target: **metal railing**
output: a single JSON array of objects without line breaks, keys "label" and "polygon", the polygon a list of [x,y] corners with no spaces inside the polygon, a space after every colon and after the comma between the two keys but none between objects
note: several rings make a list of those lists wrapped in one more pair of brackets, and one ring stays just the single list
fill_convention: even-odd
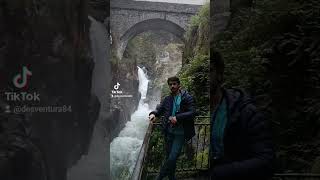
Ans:
[{"label": "metal railing", "polygon": [[147,131],[141,148],[136,164],[133,172],[131,176],[131,180],[138,180],[142,179],[143,173],[147,167],[146,168],[147,157],[148,151],[147,153],[149,146],[149,142],[150,140],[153,127],[154,126],[150,123],[147,129]]},{"label": "metal railing", "polygon": [[[197,116],[195,122],[195,126],[196,134],[190,141],[186,143],[177,162],[177,166],[176,173],[178,178],[189,177],[203,177],[200,179],[210,179],[202,175],[207,174],[210,166],[209,161],[210,129],[210,117],[206,116]],[[152,124],[150,123],[147,130],[142,147],[140,151],[138,159],[134,170],[131,176],[131,180],[146,180],[153,179],[159,173],[161,165],[166,158],[164,146],[164,138],[161,132],[161,123],[156,123]],[[320,174],[291,173],[284,174],[274,174],[272,180],[320,180]]]},{"label": "metal railing", "polygon": [[[197,116],[195,120],[195,128],[196,134],[190,141],[185,144],[179,157],[177,163],[177,168],[176,170],[177,174],[194,174],[203,171],[208,170],[209,166],[209,148],[210,140],[209,136],[210,128],[210,116]],[[153,124],[149,124],[146,134],[135,168],[131,177],[132,180],[145,179],[149,179],[153,177],[158,173],[163,162],[166,158],[164,146],[164,138],[161,132],[161,123],[155,123]]]}]

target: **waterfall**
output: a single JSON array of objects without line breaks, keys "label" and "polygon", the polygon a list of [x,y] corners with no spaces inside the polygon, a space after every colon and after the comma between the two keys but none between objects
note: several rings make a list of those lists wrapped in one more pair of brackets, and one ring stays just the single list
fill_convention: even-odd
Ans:
[{"label": "waterfall", "polygon": [[91,93],[97,96],[101,104],[100,112],[99,117],[95,123],[93,133],[91,138],[89,150],[88,154],[84,154],[78,162],[68,169],[67,176],[67,180],[102,180],[109,179],[110,173],[105,169],[110,169],[109,164],[105,161],[109,160],[109,141],[110,140],[106,139],[107,134],[105,124],[107,114],[109,110],[108,94],[106,93],[109,89],[111,81],[110,74],[111,74],[111,70],[109,54],[110,54],[108,50],[110,44],[108,31],[104,25],[100,22],[96,21],[93,17],[89,16],[88,18],[91,22],[90,29],[91,51],[92,51],[93,59],[95,63],[92,76],[92,86]]},{"label": "waterfall", "polygon": [[109,89],[111,81],[111,78],[106,78],[111,76],[110,53],[108,49],[110,49],[110,43],[109,34],[105,25],[95,20],[93,17],[89,16],[89,19],[91,23],[90,30],[91,49],[92,51],[93,59],[95,63],[92,76],[92,86],[91,93],[97,95],[100,101],[101,105],[100,111],[100,115],[104,119],[109,111],[108,103],[109,105],[109,95],[110,94],[106,93]]},{"label": "waterfall", "polygon": [[133,170],[140,151],[147,128],[149,123],[148,118],[148,113],[150,112],[149,105],[143,101],[146,99],[149,79],[148,79],[142,68],[138,67],[139,87],[139,91],[141,94],[141,96],[137,110],[131,115],[131,120],[126,123],[125,127],[121,131],[118,136],[111,142],[110,146],[111,168],[111,174],[113,180],[119,179],[124,180],[129,178]]}]

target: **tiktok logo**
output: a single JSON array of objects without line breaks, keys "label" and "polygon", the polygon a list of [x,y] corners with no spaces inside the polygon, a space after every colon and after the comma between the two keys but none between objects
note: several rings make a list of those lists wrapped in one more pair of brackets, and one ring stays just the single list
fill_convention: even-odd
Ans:
[{"label": "tiktok logo", "polygon": [[133,96],[129,94],[124,94],[122,90],[120,89],[119,91],[120,85],[120,83],[118,82],[114,85],[114,89],[112,90],[111,91],[111,98],[119,98],[126,97],[130,97],[132,98]]},{"label": "tiktok logo", "polygon": [[117,90],[119,89],[120,85],[120,83],[118,81],[116,85],[114,85],[114,89]]},{"label": "tiktok logo", "polygon": [[[114,85],[114,90],[110,91],[112,92],[112,94],[120,94],[124,93],[120,90],[118,90],[120,86],[120,84],[118,81],[116,85]],[[115,97],[113,95],[111,97]]]},{"label": "tiktok logo", "polygon": [[33,73],[29,70],[28,69],[26,66],[23,66],[21,75],[20,73],[15,76],[14,76],[13,80],[13,84],[18,88],[22,88],[26,86],[27,85],[28,77],[29,76],[33,75],[31,74]]},{"label": "tiktok logo", "polygon": [[[6,97],[7,101],[40,101],[40,94],[36,92],[31,93],[25,92],[5,92]],[[22,72],[14,76],[13,80],[13,84],[18,88],[23,88],[27,86],[28,78],[28,77],[32,75],[32,72],[25,66],[22,67]]]}]

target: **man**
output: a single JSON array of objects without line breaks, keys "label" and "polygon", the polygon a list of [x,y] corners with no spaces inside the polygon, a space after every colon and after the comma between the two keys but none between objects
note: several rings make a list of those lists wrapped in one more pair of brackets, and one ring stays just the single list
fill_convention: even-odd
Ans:
[{"label": "man", "polygon": [[210,171],[211,179],[218,180],[234,180],[238,179],[253,180],[260,180],[269,179],[272,174],[272,162],[274,158],[274,153],[272,143],[272,139],[268,123],[268,121],[263,113],[258,111],[253,102],[243,91],[236,89],[222,89],[224,67],[224,63],[219,53],[215,52],[212,52],[211,57],[211,71],[210,75],[211,81],[211,105],[212,109],[211,128],[210,163]]},{"label": "man", "polygon": [[194,123],[194,118],[195,114],[193,98],[185,91],[180,89],[180,82],[179,78],[175,77],[169,77],[167,82],[171,91],[170,95],[165,97],[161,103],[156,109],[149,114],[149,119],[154,123],[155,117],[164,116],[161,122],[165,139],[167,158],[165,162],[161,168],[160,173],[157,178],[157,180],[160,180],[167,176],[169,177],[169,180],[174,180],[175,178],[176,161],[180,153],[185,141],[189,141],[195,134]]}]

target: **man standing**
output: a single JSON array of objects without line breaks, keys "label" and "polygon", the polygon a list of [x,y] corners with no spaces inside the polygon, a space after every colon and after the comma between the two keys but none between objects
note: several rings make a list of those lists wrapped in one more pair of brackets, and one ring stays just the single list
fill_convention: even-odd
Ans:
[{"label": "man standing", "polygon": [[178,157],[185,142],[191,139],[195,135],[194,122],[195,113],[194,104],[192,96],[185,91],[180,89],[180,82],[179,78],[175,77],[169,77],[167,82],[171,91],[170,95],[165,97],[161,103],[156,109],[155,111],[150,112],[149,116],[149,120],[154,121],[155,117],[164,116],[161,122],[163,128],[163,132],[165,137],[165,144],[166,148],[167,158],[165,162],[162,166],[159,174],[156,180],[160,180],[167,176],[169,177],[169,180],[175,180],[175,176],[176,162]]},{"label": "man standing", "polygon": [[211,122],[210,171],[211,179],[216,180],[234,180],[238,179],[255,180],[262,180],[269,179],[272,174],[272,164],[274,157],[274,153],[271,133],[269,127],[269,123],[265,115],[257,109],[252,100],[242,91],[238,89],[226,89],[222,87],[223,80],[224,64],[222,57],[219,53],[212,51],[211,58],[211,66],[210,70],[211,80],[211,105],[212,115]]}]

